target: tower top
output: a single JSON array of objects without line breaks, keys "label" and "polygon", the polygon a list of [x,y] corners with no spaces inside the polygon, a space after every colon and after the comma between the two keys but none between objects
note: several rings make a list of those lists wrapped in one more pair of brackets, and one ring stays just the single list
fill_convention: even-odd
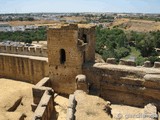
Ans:
[{"label": "tower top", "polygon": [[49,29],[61,29],[68,30],[66,29],[70,30],[68,29],[73,30],[78,30],[80,28],[90,29],[94,28],[94,30],[96,26],[91,24],[54,24],[54,25],[49,27]]}]

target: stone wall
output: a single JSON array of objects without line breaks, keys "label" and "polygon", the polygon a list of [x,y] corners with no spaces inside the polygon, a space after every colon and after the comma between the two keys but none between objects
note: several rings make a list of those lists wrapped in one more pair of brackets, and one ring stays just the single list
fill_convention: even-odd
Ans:
[{"label": "stone wall", "polygon": [[87,44],[87,46],[85,52],[85,62],[94,62],[95,58],[95,46],[96,38],[95,34],[96,36],[95,31],[95,26],[87,25],[79,24],[78,27],[78,38],[84,41],[84,35],[86,36],[86,41],[85,41]]},{"label": "stone wall", "polygon": [[[92,44],[92,40],[94,41],[94,28],[91,27],[93,26],[88,26],[83,29],[85,27],[81,25],[81,29],[77,24],[64,24],[66,25],[62,25],[50,28],[49,29],[47,33],[48,45],[48,51],[49,71],[49,76],[51,80],[52,84],[52,87],[56,92],[61,93],[69,94],[74,92],[75,90],[75,78],[77,75],[82,73],[82,66],[84,62],[90,61],[94,61],[94,51],[90,50],[91,48],[94,49],[94,44],[92,47],[93,42]],[[85,38],[89,40],[86,44],[83,40],[83,33],[84,34],[85,34]],[[80,30],[82,33],[80,34],[79,35]],[[81,42],[82,44],[78,43]],[[82,39],[82,40],[78,40],[81,39]]]},{"label": "stone wall", "polygon": [[[49,74],[52,84],[52,89],[53,87],[55,91],[61,93],[70,93],[74,92],[75,88],[75,79],[76,75],[82,72],[83,55],[81,51],[79,51],[77,47],[77,42],[79,41],[76,41],[78,36],[77,29],[79,28],[75,25],[71,25],[69,26],[62,26],[59,28],[50,28],[48,31],[48,53],[49,69],[50,73]],[[63,50],[65,55],[65,59],[62,63],[61,60],[61,50]]]},{"label": "stone wall", "polygon": [[47,78],[43,78],[40,82],[35,85],[35,88],[34,86],[32,90],[33,92],[33,100],[32,109],[34,113],[32,120],[51,120],[51,116],[52,117],[54,113],[53,114],[54,108],[54,99],[53,101],[54,92],[52,88],[50,88],[51,84],[50,79],[46,77]]},{"label": "stone wall", "polygon": [[40,81],[43,77],[48,76],[48,59],[44,57],[38,57],[32,56],[20,55],[12,54],[0,53],[0,76],[7,78],[9,78],[23,81],[35,84]]},{"label": "stone wall", "polygon": [[75,95],[73,94],[72,93],[69,97],[69,101],[67,111],[67,116],[66,120],[75,120],[76,118],[75,119],[76,106],[77,102],[76,104]]},{"label": "stone wall", "polygon": [[90,65],[90,67],[87,65],[83,67],[83,72],[87,77],[87,79],[90,83],[90,92],[92,92],[98,95],[107,100],[111,101],[112,103],[121,104],[131,105],[141,107],[149,103],[155,103],[159,109],[160,107],[160,91],[159,93],[160,85],[160,69],[152,68],[138,67],[122,65],[116,65],[103,63],[103,64],[98,63],[96,64]]},{"label": "stone wall", "polygon": [[47,48],[33,47],[22,47],[18,46],[20,47],[14,46],[10,46],[0,45],[0,53],[15,54],[23,55],[34,56],[47,57]]}]

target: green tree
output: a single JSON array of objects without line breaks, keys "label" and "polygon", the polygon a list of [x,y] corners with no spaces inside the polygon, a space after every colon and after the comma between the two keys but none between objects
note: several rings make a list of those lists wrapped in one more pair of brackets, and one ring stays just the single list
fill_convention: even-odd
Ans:
[{"label": "green tree", "polygon": [[103,58],[105,59],[109,57],[114,57],[118,59],[122,58],[123,57],[124,57],[129,54],[130,49],[128,48],[127,39],[126,35],[123,30],[119,29],[103,29],[103,28],[99,26],[98,28],[97,26],[96,33],[96,52],[97,52],[102,55]]},{"label": "green tree", "polygon": [[144,57],[148,57],[152,55],[156,55],[155,48],[155,46],[154,37],[149,34],[145,34],[145,36],[142,40],[137,42],[137,47],[140,51],[142,56]]}]

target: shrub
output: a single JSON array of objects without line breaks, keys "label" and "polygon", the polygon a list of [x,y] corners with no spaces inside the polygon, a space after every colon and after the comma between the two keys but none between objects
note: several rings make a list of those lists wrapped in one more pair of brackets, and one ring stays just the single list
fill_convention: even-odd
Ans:
[{"label": "shrub", "polygon": [[135,60],[137,66],[140,65],[138,66],[142,66],[146,60],[147,59],[141,56],[140,56],[136,58],[136,62]]}]

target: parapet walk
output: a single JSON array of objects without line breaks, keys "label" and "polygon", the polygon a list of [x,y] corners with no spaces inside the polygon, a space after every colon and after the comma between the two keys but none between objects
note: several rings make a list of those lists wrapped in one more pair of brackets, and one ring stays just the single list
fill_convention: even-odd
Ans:
[{"label": "parapet walk", "polygon": [[26,47],[14,46],[10,46],[0,45],[0,53],[16,54],[22,55],[35,56],[43,57],[47,57],[48,53],[47,55],[47,48],[33,47]]}]

